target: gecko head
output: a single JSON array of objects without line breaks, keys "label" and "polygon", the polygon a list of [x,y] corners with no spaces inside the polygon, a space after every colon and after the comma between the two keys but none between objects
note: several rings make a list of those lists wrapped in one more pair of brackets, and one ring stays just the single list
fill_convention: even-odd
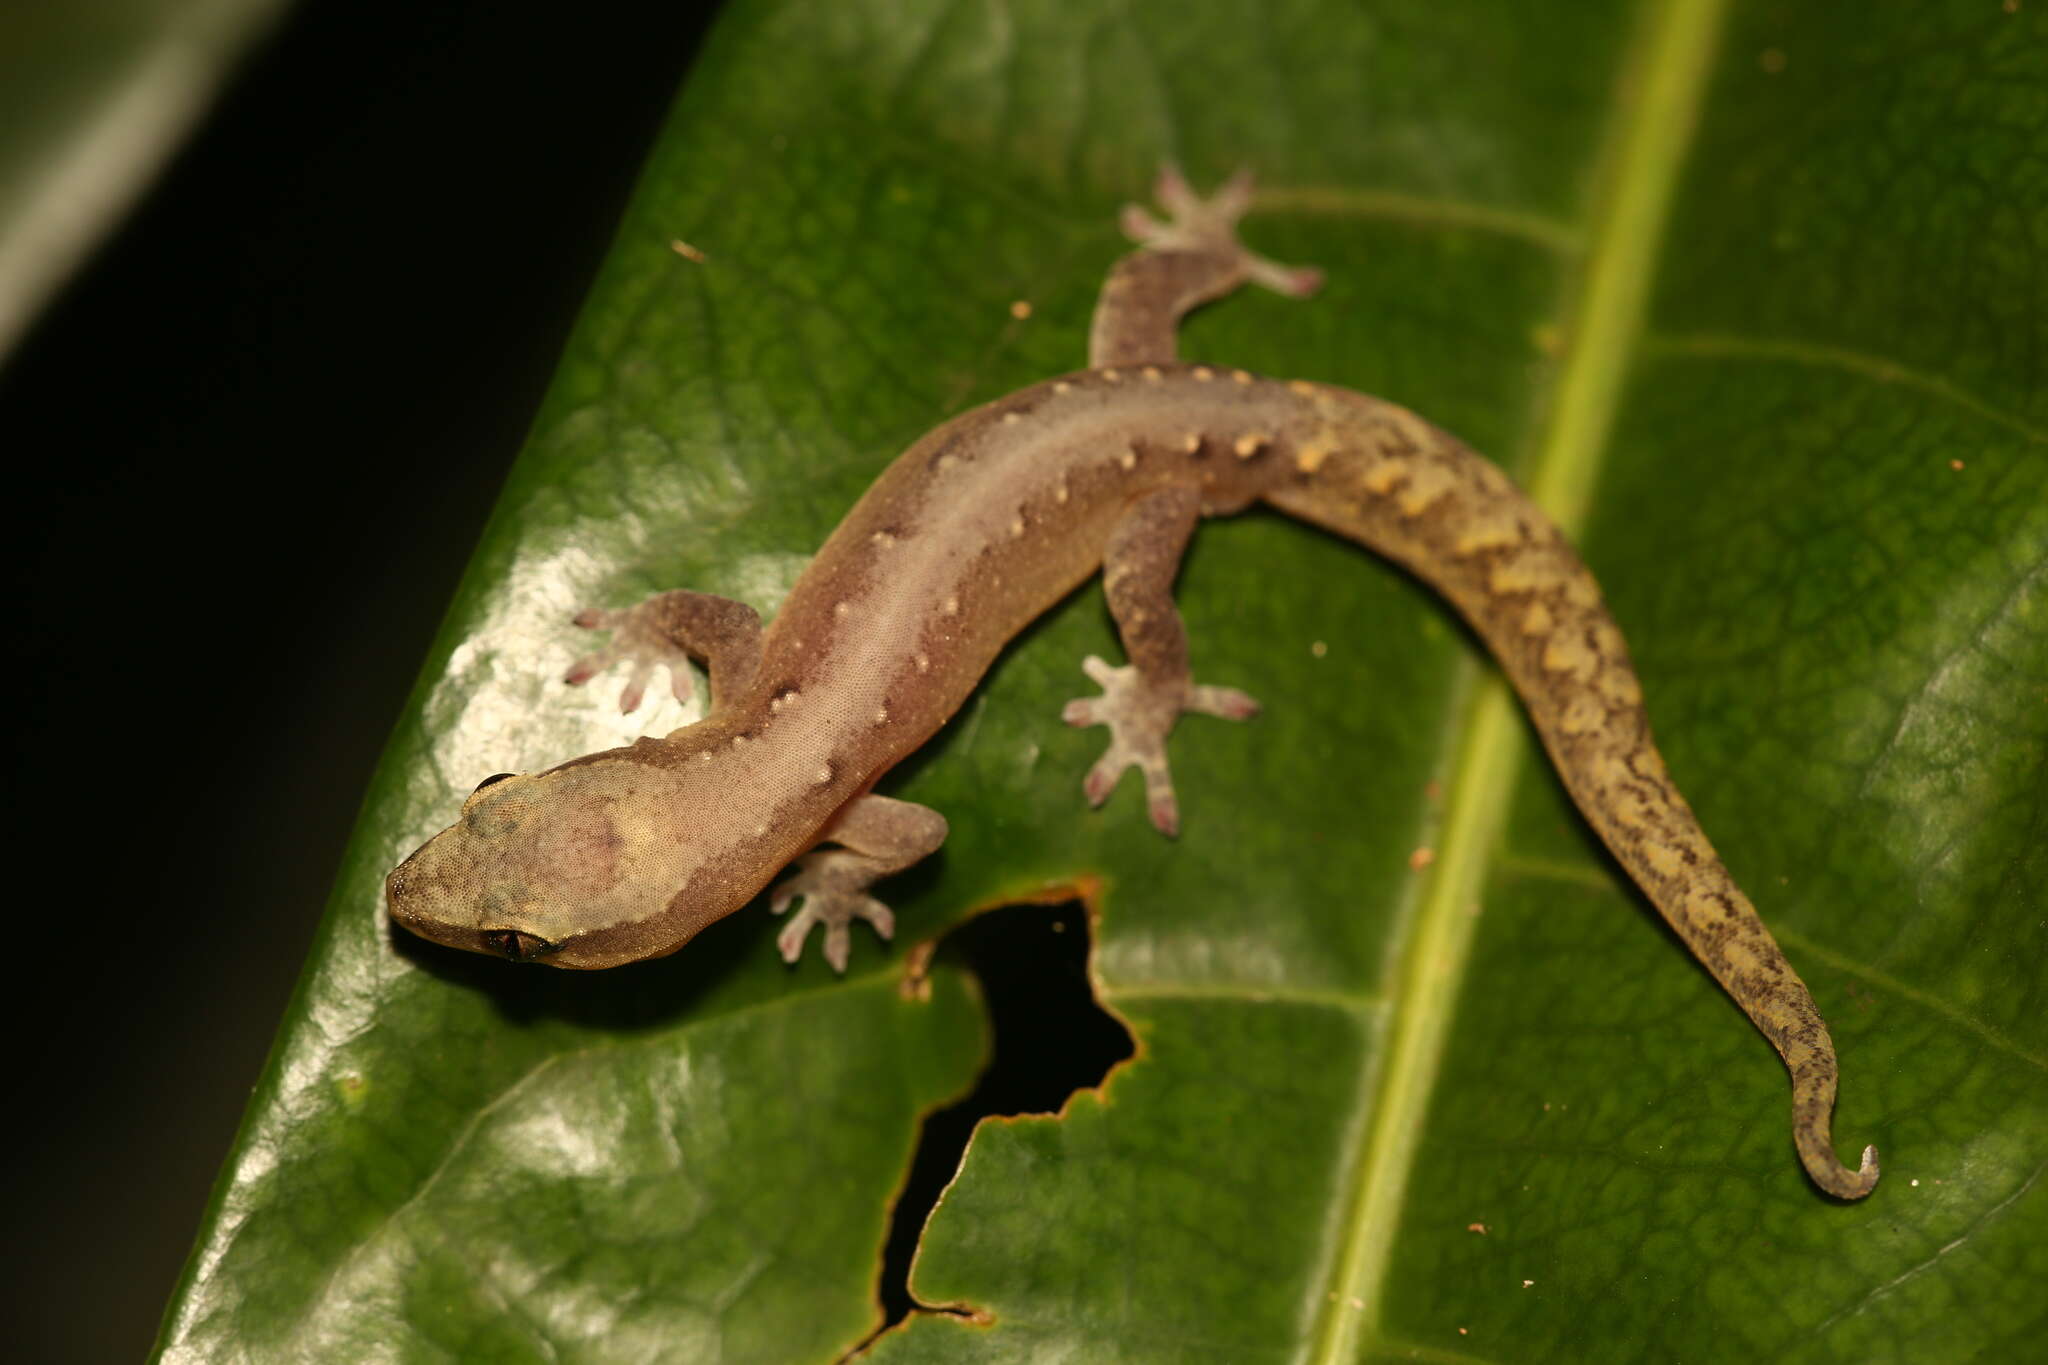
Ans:
[{"label": "gecko head", "polygon": [[689,822],[675,813],[708,808],[682,772],[629,758],[625,749],[537,774],[500,774],[484,780],[464,802],[460,819],[416,850],[386,878],[387,905],[394,921],[414,934],[445,945],[517,961],[577,969],[608,967],[672,952],[707,924],[745,903],[758,887],[739,885],[727,872],[735,862],[720,820]]}]

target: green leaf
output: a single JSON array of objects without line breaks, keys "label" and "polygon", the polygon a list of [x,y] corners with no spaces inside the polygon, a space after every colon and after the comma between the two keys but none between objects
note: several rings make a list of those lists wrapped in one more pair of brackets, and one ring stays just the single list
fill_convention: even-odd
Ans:
[{"label": "green leaf", "polygon": [[[2048,999],[2048,328],[2039,275],[2048,247],[2048,29],[2037,6],[1891,0],[1846,14],[1754,3],[1522,4],[979,6],[756,0],[731,6],[691,75],[369,802],[324,929],[165,1329],[164,1358],[830,1360],[873,1331],[879,1246],[923,1113],[967,1087],[987,1047],[973,988],[940,958],[922,993],[899,990],[911,952],[981,906],[1079,884],[1095,891],[1098,989],[1135,1032],[1139,1055],[1059,1114],[984,1123],[924,1235],[911,1285],[924,1310],[871,1348],[888,1360],[1961,1359],[2023,1355],[2048,1326]],[[898,943],[858,940],[849,978],[777,961],[765,913],[734,915],[671,960],[589,977],[520,970],[391,938],[379,881],[487,773],[534,768],[683,720],[679,707],[620,722],[606,687],[563,688],[573,610],[683,584],[772,608],[837,519],[892,455],[949,414],[1080,363],[1093,288],[1118,250],[1113,216],[1168,155],[1205,183],[1243,162],[1265,177],[1255,245],[1330,273],[1311,303],[1247,293],[1197,318],[1185,353],[1393,396],[1491,451],[1578,533],[1630,639],[1672,771],[1828,1013],[1842,1058],[1841,1145],[1879,1144],[1885,1179],[1854,1206],[1819,1196],[1793,1159],[1785,1077],[1770,1049],[1625,884],[1570,810],[1492,668],[1440,602],[1372,557],[1264,514],[1204,528],[1180,590],[1202,677],[1252,690],[1268,708],[1252,725],[1188,724],[1174,739],[1187,833],[1174,844],[1149,831],[1133,785],[1091,815],[1078,784],[1102,739],[1056,724],[1084,654],[1115,649],[1095,592],[1067,601],[1009,651],[955,722],[884,788],[945,811],[954,835],[932,867],[894,883]]]}]

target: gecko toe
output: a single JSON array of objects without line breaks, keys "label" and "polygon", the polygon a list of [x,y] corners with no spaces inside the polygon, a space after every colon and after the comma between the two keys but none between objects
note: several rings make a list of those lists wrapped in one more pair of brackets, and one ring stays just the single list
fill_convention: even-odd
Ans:
[{"label": "gecko toe", "polygon": [[843,974],[850,956],[850,925],[857,920],[867,922],[884,942],[894,937],[895,923],[893,912],[883,902],[864,892],[865,880],[861,877],[855,856],[844,850],[822,849],[805,855],[792,866],[797,870],[770,892],[768,909],[779,916],[800,900],[801,905],[776,938],[784,962],[797,963],[812,927],[824,925],[824,956],[835,971]]},{"label": "gecko toe", "polygon": [[828,924],[824,938],[823,957],[836,974],[844,975],[850,959],[851,936],[845,923]]},{"label": "gecko toe", "polygon": [[1163,796],[1152,796],[1148,802],[1148,814],[1152,824],[1162,834],[1170,838],[1177,838],[1180,828],[1177,798],[1169,791]]},{"label": "gecko toe", "polygon": [[1084,779],[1084,796],[1092,808],[1099,808],[1108,798],[1125,768],[1129,766],[1129,760],[1118,753],[1113,744],[1111,750],[1094,764]]},{"label": "gecko toe", "polygon": [[1153,192],[1155,200],[1175,216],[1198,210],[1202,202],[1175,161],[1163,161],[1155,178]]},{"label": "gecko toe", "polygon": [[666,667],[670,674],[670,690],[677,699],[687,705],[694,699],[695,683],[688,667],[688,654],[661,629],[658,598],[626,610],[585,608],[571,619],[581,629],[610,632],[614,638],[604,648],[579,656],[562,676],[566,685],[580,686],[621,662],[632,666],[619,696],[619,711],[627,715],[637,711],[658,669]]},{"label": "gecko toe", "polygon": [[1260,704],[1248,694],[1238,689],[1220,686],[1198,685],[1191,689],[1187,709],[1227,720],[1242,721],[1256,716],[1261,710]]},{"label": "gecko toe", "polygon": [[1162,170],[1154,188],[1154,197],[1167,216],[1163,222],[1139,206],[1125,206],[1119,222],[1126,236],[1150,250],[1217,252],[1236,258],[1250,281],[1288,297],[1305,297],[1320,288],[1324,274],[1313,267],[1289,267],[1249,251],[1237,238],[1236,225],[1253,204],[1254,180],[1248,169],[1240,169],[1206,198],[1197,193],[1170,162]]}]

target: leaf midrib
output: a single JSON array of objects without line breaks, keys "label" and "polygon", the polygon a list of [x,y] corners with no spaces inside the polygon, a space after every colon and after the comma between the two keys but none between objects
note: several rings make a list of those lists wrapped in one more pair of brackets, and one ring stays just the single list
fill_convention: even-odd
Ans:
[{"label": "leaf midrib", "polygon": [[[1501,677],[1467,661],[1459,682],[1460,704],[1452,707],[1445,817],[1436,860],[1413,910],[1397,928],[1385,995],[1395,1002],[1385,1045],[1365,1085],[1373,1104],[1349,1183],[1352,1194],[1308,1358],[1332,1362],[1357,1360],[1366,1337],[1378,1329],[1380,1294],[1425,1119],[1470,955],[1479,896],[1527,748],[1510,691]],[[1600,158],[1586,251],[1566,271],[1563,299],[1568,339],[1524,479],[1529,492],[1569,536],[1577,536],[1606,453],[1627,369],[1637,342],[1677,175],[1718,45],[1724,0],[1663,0],[1648,7],[1622,66]]]}]

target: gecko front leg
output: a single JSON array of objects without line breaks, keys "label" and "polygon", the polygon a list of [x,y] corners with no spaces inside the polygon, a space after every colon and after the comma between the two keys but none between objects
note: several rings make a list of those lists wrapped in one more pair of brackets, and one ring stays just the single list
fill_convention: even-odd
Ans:
[{"label": "gecko front leg", "polygon": [[1239,721],[1257,714],[1258,704],[1241,690],[1195,684],[1190,673],[1186,630],[1170,592],[1181,558],[1201,510],[1199,490],[1189,487],[1162,489],[1135,501],[1112,533],[1104,554],[1104,589],[1130,663],[1118,668],[1090,655],[1082,667],[1104,689],[1102,697],[1070,701],[1062,718],[1074,726],[1107,725],[1112,732],[1109,747],[1084,779],[1084,792],[1093,807],[1103,804],[1126,768],[1137,766],[1145,781],[1150,820],[1164,835],[1178,834],[1178,808],[1165,750],[1165,742],[1182,714],[1193,711]]},{"label": "gecko front leg", "polygon": [[610,644],[576,660],[563,676],[566,683],[578,686],[617,662],[633,666],[620,697],[620,711],[630,713],[637,709],[656,668],[669,667],[673,695],[686,706],[693,698],[694,686],[686,664],[692,656],[706,662],[713,707],[741,691],[757,670],[761,654],[762,624],[756,611],[741,602],[704,593],[678,590],[662,593],[625,610],[587,609],[573,619],[579,628],[612,632]]},{"label": "gecko front leg", "polygon": [[778,936],[778,947],[785,961],[795,963],[813,925],[825,925],[824,956],[836,972],[845,973],[850,952],[850,925],[856,918],[869,922],[884,941],[893,936],[894,918],[888,907],[867,893],[871,883],[920,861],[941,846],[949,829],[943,816],[929,807],[869,793],[849,800],[820,831],[819,841],[839,844],[840,848],[815,850],[796,860],[794,874],[775,888],[770,901],[770,912],[781,916],[799,896],[804,904]]}]

